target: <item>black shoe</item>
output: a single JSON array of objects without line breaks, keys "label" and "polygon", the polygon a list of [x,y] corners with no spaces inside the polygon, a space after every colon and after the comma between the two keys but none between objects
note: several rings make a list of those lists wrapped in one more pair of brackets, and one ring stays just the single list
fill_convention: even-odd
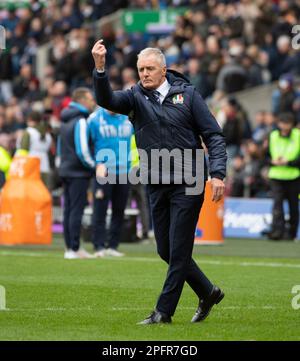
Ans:
[{"label": "black shoe", "polygon": [[143,231],[142,238],[140,239],[145,240],[149,238],[148,232],[144,232]]},{"label": "black shoe", "polygon": [[261,231],[261,236],[265,237],[269,237],[272,232],[272,230],[270,229],[263,229],[265,230]]},{"label": "black shoe", "polygon": [[279,231],[272,231],[274,232],[270,232],[270,234],[268,236],[269,239],[273,241],[278,241],[283,239],[283,232]]},{"label": "black shoe", "polygon": [[282,239],[286,241],[294,241],[296,238],[297,234],[294,232],[289,231],[285,231],[283,235]]},{"label": "black shoe", "polygon": [[211,310],[211,309],[214,305],[219,303],[224,298],[224,294],[218,287],[214,286],[212,291],[210,295],[204,300],[200,300],[199,303],[198,309],[197,309],[195,314],[192,319],[191,322],[199,322],[204,320],[209,314]]},{"label": "black shoe", "polygon": [[172,322],[171,317],[166,314],[155,310],[155,311],[152,312],[149,317],[142,321],[137,324],[143,325],[161,323],[170,323]]}]

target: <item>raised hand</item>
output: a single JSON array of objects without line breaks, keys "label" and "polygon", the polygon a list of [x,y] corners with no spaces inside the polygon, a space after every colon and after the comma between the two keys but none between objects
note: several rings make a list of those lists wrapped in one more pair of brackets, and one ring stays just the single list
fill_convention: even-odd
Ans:
[{"label": "raised hand", "polygon": [[105,66],[105,56],[107,51],[105,47],[102,43],[103,43],[103,40],[101,39],[95,43],[92,50],[92,54],[94,59],[95,64],[95,68],[98,70],[104,70]]}]

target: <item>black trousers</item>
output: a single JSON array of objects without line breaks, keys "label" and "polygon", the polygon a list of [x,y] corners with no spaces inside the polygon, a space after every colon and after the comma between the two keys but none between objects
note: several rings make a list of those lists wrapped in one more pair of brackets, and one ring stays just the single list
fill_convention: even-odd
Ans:
[{"label": "black trousers", "polygon": [[74,251],[78,251],[80,244],[80,235],[82,218],[85,207],[87,203],[87,191],[89,184],[89,178],[63,178],[64,200],[64,218],[63,222],[64,230],[64,237],[66,248]]},{"label": "black trousers", "polygon": [[199,268],[192,258],[192,253],[194,242],[195,229],[204,198],[204,192],[200,195],[185,195],[185,185],[148,185],[152,217],[158,253],[163,260],[169,264],[167,275],[163,288],[157,302],[156,309],[169,315],[172,316],[175,312],[185,281],[189,284],[199,298],[204,298],[212,292],[213,285]]},{"label": "black trousers", "polygon": [[299,221],[299,199],[298,199],[300,191],[300,178],[297,179],[289,181],[277,180],[272,179],[270,183],[274,202],[273,204],[272,217],[273,215],[272,226],[272,230],[277,231],[284,234],[285,226],[284,210],[283,207],[284,200],[287,200],[289,205],[289,211],[290,215],[289,222],[290,227],[289,232],[291,237],[296,238]]},{"label": "black trousers", "polygon": [[[95,250],[98,251],[103,249],[107,246],[109,248],[117,249],[118,245],[119,245],[124,217],[124,213],[128,197],[129,189],[129,184],[108,184],[100,185],[94,177],[93,184],[93,215],[92,219],[93,227],[93,242]],[[108,236],[106,230],[106,218],[109,201],[111,201],[112,210],[112,214]]]}]

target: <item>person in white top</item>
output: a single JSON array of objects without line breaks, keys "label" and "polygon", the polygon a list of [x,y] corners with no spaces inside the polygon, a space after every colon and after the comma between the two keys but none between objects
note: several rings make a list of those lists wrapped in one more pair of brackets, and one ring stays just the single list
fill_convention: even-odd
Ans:
[{"label": "person in white top", "polygon": [[51,136],[49,132],[47,132],[47,123],[42,119],[42,114],[36,111],[29,112],[27,119],[27,124],[28,126],[22,136],[19,149],[18,154],[26,154],[40,158],[40,165],[41,177],[47,188],[51,188],[50,185],[50,173],[49,152],[53,141]]}]

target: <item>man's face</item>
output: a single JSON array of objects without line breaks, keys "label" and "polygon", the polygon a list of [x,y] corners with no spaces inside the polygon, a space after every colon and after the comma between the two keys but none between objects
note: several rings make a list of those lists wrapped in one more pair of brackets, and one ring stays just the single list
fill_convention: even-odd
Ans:
[{"label": "man's face", "polygon": [[282,135],[284,136],[288,136],[291,131],[293,127],[293,123],[289,123],[281,122],[279,120],[278,126],[280,130]]},{"label": "man's face", "polygon": [[0,146],[1,146],[7,150],[9,149],[10,144],[11,140],[11,136],[8,134],[4,133],[0,135]]},{"label": "man's face", "polygon": [[166,73],[166,66],[162,66],[161,64],[155,55],[151,55],[140,57],[137,63],[137,67],[139,75],[140,80],[144,88],[151,90],[157,89],[160,85],[164,82]]},{"label": "man's face", "polygon": [[96,103],[94,98],[92,94],[90,93],[86,93],[86,95],[83,99],[82,102],[85,107],[91,112],[95,109]]}]

